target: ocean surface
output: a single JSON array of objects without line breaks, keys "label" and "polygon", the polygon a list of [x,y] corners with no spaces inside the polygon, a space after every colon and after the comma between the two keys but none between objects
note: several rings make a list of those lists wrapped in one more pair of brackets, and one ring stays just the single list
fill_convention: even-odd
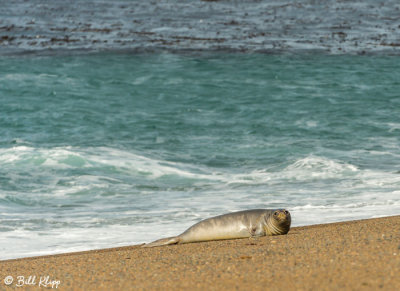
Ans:
[{"label": "ocean surface", "polygon": [[[180,233],[199,220],[228,212],[256,208],[287,208],[291,213],[294,226],[387,216],[400,214],[400,63],[396,44],[398,31],[386,35],[393,46],[372,46],[365,31],[373,34],[376,24],[351,28],[354,35],[365,41],[365,46],[355,46],[335,36],[328,44],[310,37],[309,47],[284,46],[268,47],[271,37],[264,35],[256,45],[234,36],[252,32],[234,22],[225,32],[223,47],[216,47],[215,42],[200,35],[203,30],[214,34],[209,25],[221,22],[222,11],[231,11],[224,17],[246,13],[239,2],[168,1],[152,2],[120,1],[87,1],[73,14],[66,11],[68,7],[63,1],[12,1],[0,1],[3,5],[0,15],[0,260],[23,257],[137,244]],[[122,27],[136,23],[128,20],[127,11],[133,11],[140,19],[140,31],[144,31],[146,15],[153,15],[149,24],[154,34],[139,34],[132,44],[115,41],[119,33],[90,29],[80,30],[87,15],[96,16],[98,27],[108,27],[119,18]],[[293,9],[278,6],[278,1],[249,1],[259,8],[249,7],[247,20],[254,25],[263,21],[263,6],[276,5],[282,21],[296,21],[300,19]],[[193,40],[182,38],[181,44],[155,46],[151,38],[162,32],[168,41],[179,28],[181,32],[199,36]],[[393,0],[374,8],[376,19],[391,18],[396,5]],[[305,26],[325,2],[305,1],[309,17],[304,18]],[[169,7],[170,15],[174,4],[185,6],[171,25],[162,8]],[[384,27],[396,27],[398,18],[381,22]],[[369,7],[354,0],[351,5],[362,12]],[[276,43],[288,43],[283,33]],[[32,28],[23,31],[17,20]],[[307,37],[304,29],[298,36],[299,41]],[[214,14],[205,14],[202,8],[213,9]],[[28,44],[30,35],[36,39],[36,43]],[[62,5],[66,8],[61,12],[53,7]],[[104,37],[102,42],[92,42],[99,36]],[[198,27],[183,21],[197,22]],[[83,42],[70,41],[74,36]],[[53,27],[65,27],[62,32]],[[342,7],[344,2],[333,2]]]}]

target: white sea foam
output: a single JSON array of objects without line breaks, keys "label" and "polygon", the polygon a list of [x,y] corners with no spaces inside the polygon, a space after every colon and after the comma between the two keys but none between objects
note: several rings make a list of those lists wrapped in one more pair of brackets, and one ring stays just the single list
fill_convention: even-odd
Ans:
[{"label": "white sea foam", "polygon": [[227,174],[221,179],[228,183],[257,184],[262,183],[269,184],[273,184],[285,182],[292,180],[307,182],[324,179],[337,179],[357,175],[360,171],[356,166],[338,161],[321,157],[310,155],[310,156],[300,159],[290,164],[280,171],[273,171],[270,169],[266,169],[254,170],[246,174]]},{"label": "white sea foam", "polygon": [[0,196],[3,210],[0,216],[0,224],[9,225],[1,233],[0,248],[5,255],[2,259],[143,243],[162,237],[179,234],[191,225],[202,219],[227,212],[253,208],[271,208],[284,207],[291,211],[293,218],[293,226],[313,224],[400,214],[400,175],[372,169],[362,169],[348,162],[312,155],[297,159],[286,164],[260,169],[250,169],[242,174],[232,170],[210,168],[169,161],[136,153],[108,147],[89,148],[69,147],[41,148],[19,145],[8,149],[0,149],[0,161],[4,168],[8,168],[7,177],[17,186],[19,179],[29,179],[24,185],[32,190],[4,190]]},{"label": "white sea foam", "polygon": [[[156,159],[117,149],[102,147],[85,149],[69,147],[63,147],[48,149],[35,148],[26,146],[17,146],[9,149],[0,149],[0,162],[6,166],[15,166],[25,168],[46,170],[79,169],[111,168],[117,171],[133,177],[138,176],[152,180],[167,176],[173,176],[181,178],[187,178],[199,181],[201,180],[229,185],[236,184],[250,185],[271,184],[294,181],[312,182],[316,180],[320,181],[324,179],[340,179],[342,183],[347,179],[352,179],[360,181],[353,187],[374,186],[388,186],[400,184],[400,175],[382,171],[360,170],[357,166],[336,160],[311,155],[297,160],[280,170],[269,168],[264,169],[252,170],[247,173],[233,173],[225,170],[219,170]],[[114,177],[105,175],[82,175],[72,177],[75,179],[72,185],[100,183],[105,185],[111,182],[117,183],[122,181]]]},{"label": "white sea foam", "polygon": [[7,164],[12,164],[17,162],[21,162],[26,165],[37,166],[44,168],[60,169],[73,168],[90,168],[98,166],[103,166],[114,167],[122,171],[140,173],[144,175],[148,175],[155,179],[165,175],[177,175],[182,177],[195,178],[208,178],[212,177],[205,174],[197,174],[183,168],[188,167],[181,164],[154,159],[124,151],[105,147],[84,149],[68,147],[62,147],[50,149],[40,149],[24,146],[18,146],[8,149],[0,149],[0,162]]},{"label": "white sea foam", "polygon": [[152,76],[150,75],[146,75],[148,76],[142,76],[135,79],[132,83],[135,85],[141,85],[149,81],[150,79],[151,81]]},{"label": "white sea foam", "polygon": [[357,167],[353,165],[321,157],[311,155],[305,158],[297,160],[297,161],[290,165],[285,169],[289,176],[293,178],[300,179],[307,179],[315,177],[328,178],[338,177],[338,175],[343,175],[356,172],[358,171]]},{"label": "white sea foam", "polygon": [[389,131],[390,133],[396,131],[396,130],[400,130],[400,124],[398,123],[389,123],[387,124],[389,127]]},{"label": "white sea foam", "polygon": [[28,82],[30,81],[35,83],[39,85],[45,83],[51,82],[53,80],[59,76],[52,74],[38,74],[18,73],[10,73],[2,76],[0,76],[0,81],[23,82]]}]

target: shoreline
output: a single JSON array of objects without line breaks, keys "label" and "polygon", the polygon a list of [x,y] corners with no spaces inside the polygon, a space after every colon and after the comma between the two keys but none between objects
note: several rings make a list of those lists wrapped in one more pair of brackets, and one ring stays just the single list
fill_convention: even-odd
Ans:
[{"label": "shoreline", "polygon": [[[292,290],[314,289],[325,290],[344,289],[381,290],[400,290],[400,215],[386,217],[293,227],[287,235],[263,237],[252,239],[241,239],[195,243],[151,248],[142,248],[138,245],[87,251],[11,259],[0,261],[0,286],[5,287],[31,286],[38,287],[42,278],[41,287],[54,288],[58,281],[58,289],[78,290],[99,289],[146,289],[159,290],[167,288],[192,289],[253,289],[258,290],[288,288]],[[13,277],[13,282],[7,286],[5,278]],[[25,281],[18,283],[18,279],[23,277]]]},{"label": "shoreline", "polygon": [[[37,255],[31,256],[14,258],[2,260],[0,258],[0,264],[4,262],[9,262],[21,260],[39,259],[42,258],[63,256],[82,255],[90,253],[105,252],[109,252],[135,248],[140,247],[146,243],[141,244],[127,245],[116,247],[103,248],[97,249],[93,249],[78,251],[67,252],[52,254]],[[370,218],[351,220],[344,221],[323,223],[315,224],[300,226],[291,227],[289,232],[299,229],[314,227],[331,225],[344,224],[355,222],[360,222],[378,219],[394,217],[400,216],[400,215],[395,215],[393,216],[389,216],[374,218]],[[163,238],[162,234],[159,238]],[[208,243],[206,242],[199,242],[202,243]],[[277,237],[276,235],[272,237]],[[190,243],[190,245],[194,243]],[[235,240],[237,239],[232,239]]]}]

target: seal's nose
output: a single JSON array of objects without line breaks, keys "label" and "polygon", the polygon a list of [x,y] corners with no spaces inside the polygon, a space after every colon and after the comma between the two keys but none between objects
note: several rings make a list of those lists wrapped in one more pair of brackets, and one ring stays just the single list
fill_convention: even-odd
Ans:
[{"label": "seal's nose", "polygon": [[286,210],[279,210],[277,215],[278,219],[282,220],[286,220],[290,215],[288,211]]},{"label": "seal's nose", "polygon": [[281,220],[282,220],[286,219],[286,215],[284,211],[280,211],[278,214],[278,218]]}]

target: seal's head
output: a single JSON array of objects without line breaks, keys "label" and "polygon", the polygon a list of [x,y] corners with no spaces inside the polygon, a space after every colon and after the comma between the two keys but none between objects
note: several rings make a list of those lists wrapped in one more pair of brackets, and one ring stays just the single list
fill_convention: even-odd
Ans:
[{"label": "seal's head", "polygon": [[274,210],[267,220],[266,231],[266,233],[270,235],[274,235],[287,234],[289,231],[291,223],[291,216],[289,212],[285,209],[276,209],[278,210]]}]

